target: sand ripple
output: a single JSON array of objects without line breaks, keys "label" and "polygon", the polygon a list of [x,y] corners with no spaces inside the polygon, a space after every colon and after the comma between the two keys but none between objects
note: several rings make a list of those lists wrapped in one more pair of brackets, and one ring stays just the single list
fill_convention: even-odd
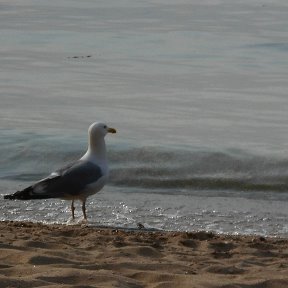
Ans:
[{"label": "sand ripple", "polygon": [[126,231],[119,230],[76,226],[49,225],[21,222],[0,222],[0,288],[17,287],[45,287],[49,288],[60,287],[68,288],[95,287],[117,287],[138,288],[142,287],[165,288],[174,287],[265,288],[288,288],[288,239],[266,238],[255,236],[226,236],[203,232],[188,233],[170,232]]}]

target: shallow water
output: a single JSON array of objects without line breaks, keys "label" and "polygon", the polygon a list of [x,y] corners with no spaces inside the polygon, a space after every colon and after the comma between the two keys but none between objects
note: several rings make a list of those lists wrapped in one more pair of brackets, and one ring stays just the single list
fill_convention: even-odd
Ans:
[{"label": "shallow water", "polygon": [[[66,163],[78,158],[86,149],[86,131],[90,123],[96,120],[106,121],[118,130],[117,134],[107,138],[111,175],[109,185],[99,194],[91,197],[88,209],[91,223],[115,226],[134,227],[139,221],[146,226],[169,230],[190,230],[201,229],[229,233],[255,233],[263,235],[288,236],[287,217],[288,120],[287,75],[288,68],[287,21],[288,4],[284,1],[195,1],[96,1],[1,1],[0,9],[1,39],[0,56],[0,125],[0,193],[4,195],[25,187]],[[46,200],[42,202],[8,202],[0,199],[1,206],[5,208],[0,216],[1,220],[27,220],[65,223],[70,216],[67,203],[59,200]]]}]

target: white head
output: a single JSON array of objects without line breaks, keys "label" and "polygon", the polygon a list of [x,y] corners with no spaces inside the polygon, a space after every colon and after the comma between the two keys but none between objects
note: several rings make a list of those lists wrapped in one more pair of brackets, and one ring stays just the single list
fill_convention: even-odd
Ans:
[{"label": "white head", "polygon": [[116,133],[116,130],[113,128],[108,127],[105,123],[98,122],[94,122],[96,123],[91,124],[88,130],[88,133],[91,141],[93,139],[103,138],[105,137],[107,133]]},{"label": "white head", "polygon": [[94,122],[96,123],[91,124],[88,130],[88,149],[81,159],[82,159],[94,162],[102,162],[102,165],[106,160],[106,147],[104,139],[107,133],[116,133],[116,129],[108,127],[105,123]]},{"label": "white head", "polygon": [[96,122],[92,124],[91,124],[88,130],[89,139],[88,145],[88,149],[87,153],[82,157],[86,158],[88,157],[88,158],[92,155],[96,156],[98,159],[105,158],[106,156],[106,150],[104,138],[105,137],[107,133],[116,133],[116,129],[108,127],[105,123]]}]

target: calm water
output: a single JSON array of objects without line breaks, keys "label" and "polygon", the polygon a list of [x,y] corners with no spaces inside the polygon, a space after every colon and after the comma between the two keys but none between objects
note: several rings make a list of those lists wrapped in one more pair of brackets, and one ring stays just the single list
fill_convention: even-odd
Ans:
[{"label": "calm water", "polygon": [[[15,1],[0,1],[0,194],[10,193],[23,188],[84,153],[86,148],[87,128],[94,121],[101,120],[118,129],[118,134],[107,137],[111,175],[109,185],[100,193],[90,198],[87,208],[91,225],[119,226],[133,228],[140,222],[149,228],[172,230],[206,230],[228,233],[288,236],[288,47],[288,2],[283,0],[273,1],[234,0],[128,1],[19,0]],[[4,201],[1,196],[0,220],[24,220],[64,223],[70,218],[69,203],[58,199],[39,202]]]}]

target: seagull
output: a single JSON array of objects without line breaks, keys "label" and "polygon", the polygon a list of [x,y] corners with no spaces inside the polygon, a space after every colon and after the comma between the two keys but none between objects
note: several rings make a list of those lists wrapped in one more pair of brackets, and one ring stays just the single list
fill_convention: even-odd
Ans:
[{"label": "seagull", "polygon": [[95,122],[88,128],[88,150],[80,159],[50,174],[49,176],[22,190],[9,195],[5,195],[4,199],[15,200],[13,199],[26,200],[39,199],[58,198],[66,200],[72,200],[71,208],[73,221],[75,219],[74,210],[75,212],[74,201],[79,199],[82,203],[82,210],[85,222],[87,219],[86,208],[85,204],[88,197],[100,191],[107,182],[109,173],[106,155],[106,147],[104,138],[107,133],[116,133],[116,129],[108,127],[105,123]]}]

